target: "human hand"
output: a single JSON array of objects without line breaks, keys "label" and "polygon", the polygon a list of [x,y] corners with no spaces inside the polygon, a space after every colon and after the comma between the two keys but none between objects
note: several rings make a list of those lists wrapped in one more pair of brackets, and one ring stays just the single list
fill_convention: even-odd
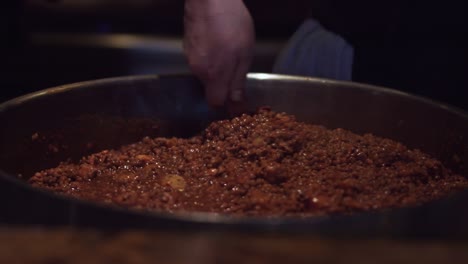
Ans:
[{"label": "human hand", "polygon": [[255,37],[253,22],[249,13],[242,0],[186,0],[184,22],[185,26],[184,45],[184,50],[191,70],[202,82],[204,86],[208,103],[212,106],[221,106],[226,104],[241,103],[244,99],[244,93],[247,73],[251,63]]}]

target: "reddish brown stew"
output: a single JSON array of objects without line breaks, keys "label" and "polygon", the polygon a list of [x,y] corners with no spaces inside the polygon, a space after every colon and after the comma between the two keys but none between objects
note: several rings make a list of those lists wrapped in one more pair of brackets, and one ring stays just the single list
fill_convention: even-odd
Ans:
[{"label": "reddish brown stew", "polygon": [[360,135],[341,129],[330,130],[323,127],[299,122],[291,115],[261,109],[255,114],[214,122],[199,135],[189,139],[171,138],[145,138],[141,141],[115,150],[107,150],[82,158],[78,164],[62,163],[57,167],[36,173],[28,182],[33,185],[53,192],[91,201],[109,203],[124,207],[171,212],[184,211],[211,212],[234,215],[265,216],[308,216],[355,212],[417,205],[443,197],[453,192],[468,188],[468,180],[464,177],[451,172],[441,162],[418,150],[409,149],[400,143],[368,134]]}]

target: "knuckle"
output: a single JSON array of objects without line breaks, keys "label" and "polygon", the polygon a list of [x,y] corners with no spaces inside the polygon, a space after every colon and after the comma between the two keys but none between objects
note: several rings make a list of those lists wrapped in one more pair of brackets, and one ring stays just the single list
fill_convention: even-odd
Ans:
[{"label": "knuckle", "polygon": [[203,61],[196,58],[190,57],[188,57],[188,64],[192,71],[197,74],[204,74],[206,73],[207,65]]}]

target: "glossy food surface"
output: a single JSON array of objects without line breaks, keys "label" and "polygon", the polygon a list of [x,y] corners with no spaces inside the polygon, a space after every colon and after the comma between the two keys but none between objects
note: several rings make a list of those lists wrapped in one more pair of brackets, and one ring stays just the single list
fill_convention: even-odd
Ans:
[{"label": "glossy food surface", "polygon": [[125,207],[148,210],[169,211],[196,211],[238,215],[275,216],[305,216],[355,212],[416,205],[443,197],[450,193],[468,187],[468,180],[444,167],[441,162],[418,150],[409,149],[400,143],[368,134],[358,135],[343,129],[330,130],[323,127],[299,122],[292,116],[263,108],[253,115],[245,115],[229,120],[215,121],[200,134],[189,139],[173,138],[145,138],[141,141],[115,150],[107,150],[82,158],[78,164],[63,163],[57,167],[36,173],[29,181],[34,186],[62,194],[92,201],[110,203]]}]

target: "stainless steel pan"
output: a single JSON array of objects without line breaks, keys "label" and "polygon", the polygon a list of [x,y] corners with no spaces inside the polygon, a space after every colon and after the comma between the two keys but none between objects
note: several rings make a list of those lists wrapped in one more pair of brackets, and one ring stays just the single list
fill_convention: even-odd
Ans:
[{"label": "stainless steel pan", "polygon": [[[32,172],[57,165],[60,161],[76,158],[104,148],[113,148],[137,140],[143,136],[189,136],[198,132],[211,121],[225,117],[223,109],[213,110],[206,105],[200,84],[191,76],[180,75],[160,76],[151,75],[125,77],[77,83],[49,89],[15,99],[0,105],[0,175],[0,222],[20,224],[66,225],[105,228],[190,228],[205,229],[275,231],[281,232],[298,231],[314,234],[337,235],[437,236],[450,237],[468,236],[468,211],[466,207],[468,195],[464,193],[420,207],[376,212],[354,215],[302,219],[282,218],[233,218],[210,214],[182,214],[172,215],[161,212],[138,212],[84,202],[55,195],[31,188],[24,181]],[[442,160],[446,165],[459,172],[468,175],[468,116],[460,110],[422,98],[389,89],[361,84],[320,79],[264,74],[249,74],[248,83],[248,96],[252,111],[258,106],[268,105],[277,111],[284,111],[297,116],[299,120],[324,125],[330,128],[340,127],[359,133],[369,133],[398,140],[413,148],[419,148]]]}]

